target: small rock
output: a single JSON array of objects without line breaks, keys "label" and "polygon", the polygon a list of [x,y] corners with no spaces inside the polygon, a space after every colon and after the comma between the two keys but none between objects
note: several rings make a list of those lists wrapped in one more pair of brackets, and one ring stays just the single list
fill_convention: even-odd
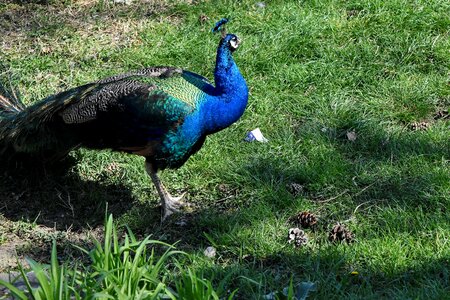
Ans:
[{"label": "small rock", "polygon": [[304,300],[308,298],[308,296],[309,292],[313,291],[317,291],[317,287],[315,283],[311,282],[301,282],[296,288],[296,299],[299,300]]},{"label": "small rock", "polygon": [[352,131],[348,131],[346,134],[348,140],[353,142],[356,141],[357,137],[357,135],[355,131],[353,129]]},{"label": "small rock", "polygon": [[183,227],[187,226],[188,222],[187,218],[185,217],[181,217],[174,223],[178,226]]},{"label": "small rock", "polygon": [[[28,289],[28,288],[24,280],[19,272],[13,272],[9,273],[0,273],[0,279],[2,280],[10,283],[18,289],[22,291],[24,291]],[[37,288],[40,286],[39,281],[33,271],[26,273],[27,278],[32,288]],[[2,287],[0,289],[0,296],[2,295],[1,293],[7,294],[9,289]]]},{"label": "small rock", "polygon": [[216,255],[216,249],[214,247],[211,246],[207,247],[204,251],[204,255],[209,258],[214,258]]},{"label": "small rock", "polygon": [[263,299],[268,300],[276,300],[279,293],[275,292],[271,292],[263,296]]}]

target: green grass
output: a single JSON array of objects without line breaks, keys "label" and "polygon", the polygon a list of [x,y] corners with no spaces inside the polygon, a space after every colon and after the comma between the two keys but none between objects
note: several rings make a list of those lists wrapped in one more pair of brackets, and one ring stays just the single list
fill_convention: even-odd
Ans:
[{"label": "green grass", "polygon": [[[177,247],[193,257],[185,266],[209,279],[216,288],[221,280],[226,290],[238,289],[236,299],[259,299],[270,292],[283,290],[293,278],[294,284],[304,281],[316,282],[318,289],[310,295],[319,299],[443,299],[449,295],[449,262],[450,258],[448,210],[450,206],[450,151],[449,118],[434,118],[436,113],[450,108],[449,68],[450,64],[449,5],[446,1],[265,1],[266,7],[258,7],[255,1],[199,1],[189,5],[180,1],[162,1],[151,4],[114,5],[106,1],[54,1],[49,5],[0,3],[0,32],[4,38],[0,58],[16,74],[12,83],[19,88],[26,103],[32,103],[50,94],[113,74],[152,65],[175,65],[211,78],[218,38],[209,33],[213,23],[224,16],[231,16],[230,30],[244,41],[234,56],[250,88],[249,105],[242,119],[231,127],[210,137],[200,152],[191,158],[180,170],[162,172],[162,179],[174,194],[188,188],[188,201],[196,205],[185,228],[172,223],[160,226],[157,194],[144,170],[143,159],[118,153],[78,150],[71,154],[77,163],[66,171],[44,178],[30,178],[19,172],[12,178],[2,174],[0,195],[7,205],[0,211],[11,222],[30,222],[64,231],[73,222],[75,234],[102,223],[105,201],[120,224],[127,224],[138,234],[172,244],[178,241]],[[305,248],[295,249],[287,243],[288,217],[307,209],[320,217],[316,231],[306,230],[311,240]],[[355,233],[357,243],[336,245],[327,242],[327,231],[339,220]],[[269,140],[267,144],[242,142],[246,132],[258,126]],[[293,182],[304,185],[304,192],[295,197],[285,187]],[[217,256],[213,260],[203,257],[203,250],[211,245],[217,248]],[[411,130],[413,122],[427,122],[427,130]],[[50,249],[51,241],[38,245],[42,251]],[[356,141],[348,140],[346,134],[355,130]],[[27,192],[16,201],[10,193]],[[202,13],[210,18],[206,23],[198,22]]]},{"label": "green grass", "polygon": [[[90,250],[78,247],[79,250],[89,256],[91,260],[90,264],[79,266],[69,266],[67,262],[62,264],[58,262],[56,242],[53,242],[50,265],[43,265],[32,260],[28,260],[31,270],[35,275],[39,287],[34,287],[25,268],[19,264],[20,275],[13,282],[22,279],[26,286],[26,291],[21,290],[9,282],[0,280],[0,284],[6,286],[10,291],[11,295],[18,299],[44,299],[48,300],[85,299],[219,299],[219,294],[224,294],[223,290],[216,291],[209,280],[200,278],[192,269],[182,267],[182,264],[171,257],[186,255],[186,253],[174,250],[174,246],[151,240],[148,236],[141,241],[137,240],[131,230],[124,234],[123,241],[119,241],[118,229],[113,223],[112,214],[105,222],[105,230],[102,243],[93,238],[94,247]],[[167,249],[158,257],[154,252],[158,247]],[[171,280],[175,280],[176,288],[172,290],[169,286]],[[175,261],[177,267],[171,267]],[[232,292],[228,299],[234,297]],[[146,249],[151,249],[149,254]]]}]

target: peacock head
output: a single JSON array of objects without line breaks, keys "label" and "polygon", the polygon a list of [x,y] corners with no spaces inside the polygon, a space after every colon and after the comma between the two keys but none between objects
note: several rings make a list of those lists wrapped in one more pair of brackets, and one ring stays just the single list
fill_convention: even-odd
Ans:
[{"label": "peacock head", "polygon": [[221,20],[216,23],[212,30],[213,33],[220,31],[222,37],[219,48],[220,47],[224,47],[228,48],[231,52],[234,52],[238,47],[241,41],[240,40],[236,35],[232,34],[228,34],[226,33],[225,24],[230,20],[226,18],[222,18]]},{"label": "peacock head", "polygon": [[222,45],[223,45],[228,48],[231,52],[234,52],[238,47],[241,41],[240,40],[236,35],[232,34],[228,34],[223,38],[222,39]]}]

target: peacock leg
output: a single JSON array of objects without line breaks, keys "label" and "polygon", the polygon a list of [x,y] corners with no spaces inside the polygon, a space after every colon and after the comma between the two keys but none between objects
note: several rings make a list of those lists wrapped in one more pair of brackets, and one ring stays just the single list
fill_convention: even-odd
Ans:
[{"label": "peacock leg", "polygon": [[161,200],[162,210],[162,220],[163,222],[166,218],[174,213],[180,212],[180,209],[186,205],[182,200],[186,193],[185,191],[181,196],[177,197],[171,196],[162,183],[159,178],[151,163],[146,162],[146,170],[153,182],[157,190]]}]

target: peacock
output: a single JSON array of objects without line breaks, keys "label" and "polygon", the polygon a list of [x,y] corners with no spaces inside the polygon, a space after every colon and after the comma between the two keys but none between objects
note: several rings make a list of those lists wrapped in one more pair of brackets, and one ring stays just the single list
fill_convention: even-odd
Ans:
[{"label": "peacock", "polygon": [[222,130],[238,120],[243,114],[248,102],[248,87],[232,56],[233,52],[239,47],[240,40],[236,35],[227,33],[225,27],[228,20],[224,18],[215,24],[213,32],[221,32],[221,38],[217,49],[214,76],[214,85],[205,78],[197,74],[180,68],[163,66],[151,67],[114,76],[90,83],[55,94],[27,107],[16,97],[0,95],[0,156],[2,160],[24,155],[38,161],[55,161],[67,155],[71,150],[81,147],[92,149],[109,149],[142,156],[145,158],[145,168],[156,188],[161,201],[163,221],[183,206],[183,195],[176,197],[171,196],[160,180],[157,172],[166,168],[175,169],[180,167],[195,153],[202,147],[207,136]]}]

